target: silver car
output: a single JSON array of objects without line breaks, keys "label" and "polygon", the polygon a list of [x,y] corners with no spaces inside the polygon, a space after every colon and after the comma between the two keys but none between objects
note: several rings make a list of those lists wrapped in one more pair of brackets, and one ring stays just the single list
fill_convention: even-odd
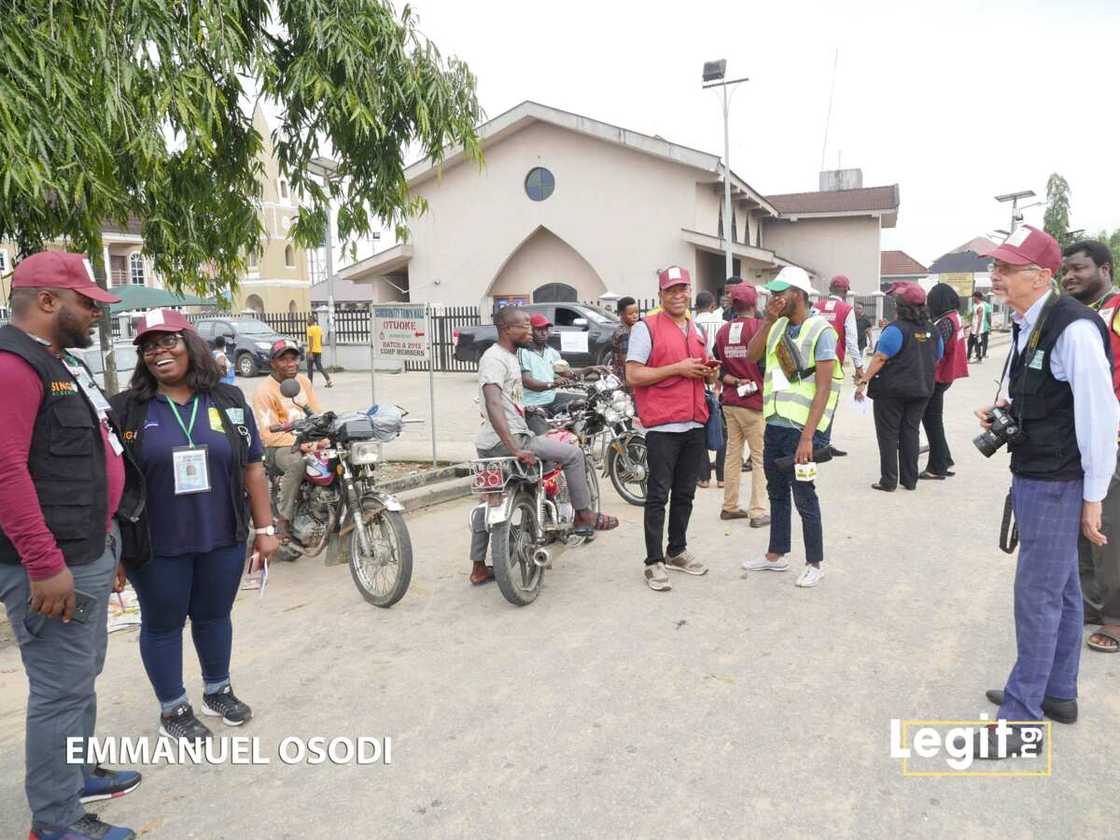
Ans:
[{"label": "silver car", "polygon": [[[113,347],[118,384],[121,390],[127,388],[138,360],[137,348],[129,342],[116,342]],[[83,361],[92,372],[98,385],[104,389],[105,385],[104,377],[105,367],[99,344],[95,342],[93,346],[86,348],[72,348],[67,351]]]}]

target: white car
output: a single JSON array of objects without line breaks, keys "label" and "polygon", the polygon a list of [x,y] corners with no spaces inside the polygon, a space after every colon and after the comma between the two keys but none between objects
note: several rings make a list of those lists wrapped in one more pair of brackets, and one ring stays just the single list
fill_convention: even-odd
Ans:
[{"label": "white car", "polygon": [[[113,347],[119,389],[123,390],[128,387],[138,360],[137,348],[129,342],[116,342]],[[72,348],[67,351],[83,361],[91,371],[98,385],[104,389],[105,385],[104,377],[105,367],[99,344],[95,342],[90,348]]]}]

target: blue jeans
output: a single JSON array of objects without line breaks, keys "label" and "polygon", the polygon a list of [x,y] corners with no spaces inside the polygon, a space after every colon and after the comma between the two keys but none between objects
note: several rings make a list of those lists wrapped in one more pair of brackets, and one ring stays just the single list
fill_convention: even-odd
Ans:
[{"label": "blue jeans", "polygon": [[1083,483],[1081,479],[1070,481],[1045,481],[1012,476],[1012,499],[1020,536],[1020,546],[1014,586],[1014,609],[1018,657],[1005,686],[1005,698],[998,717],[1009,720],[1041,720],[1043,696],[1064,700],[1076,698],[1083,625],[1083,602],[1079,579],[1077,550],[1082,504]]},{"label": "blue jeans", "polygon": [[96,680],[102,671],[107,647],[107,608],[120,548],[119,530],[114,520],[103,555],[93,562],[69,567],[76,588],[94,597],[89,622],[63,622],[29,610],[30,587],[24,566],[0,565],[0,594],[18,644],[29,683],[25,746],[25,789],[35,830],[56,831],[79,820],[86,811],[78,800],[85,780],[93,771],[93,766],[67,763],[66,737],[90,738],[94,736],[97,713]]},{"label": "blue jeans", "polygon": [[168,711],[187,697],[182,678],[182,635],[187,617],[191,618],[191,630],[207,691],[215,691],[228,682],[232,642],[231,608],[238,590],[245,559],[245,546],[241,543],[214,549],[208,553],[173,556],[156,556],[129,575],[140,602],[142,620],[139,644],[142,660],[151,683],[164,711]]},{"label": "blue jeans", "polygon": [[[771,510],[769,553],[787,555],[791,548],[792,509],[791,496],[801,518],[807,563],[818,565],[823,561],[823,538],[820,507],[814,482],[796,481],[793,468],[780,469],[774,463],[777,459],[795,455],[801,435],[800,429],[767,424],[764,437],[763,461]],[[816,432],[813,441],[814,450],[826,445],[821,432]]]}]

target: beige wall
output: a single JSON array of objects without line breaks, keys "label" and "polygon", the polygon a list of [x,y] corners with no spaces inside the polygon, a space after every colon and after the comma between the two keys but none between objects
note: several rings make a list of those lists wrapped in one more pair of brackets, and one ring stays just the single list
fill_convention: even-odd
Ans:
[{"label": "beige wall", "polygon": [[[542,226],[579,253],[610,292],[646,297],[656,294],[656,269],[675,263],[695,271],[693,248],[682,240],[681,228],[696,228],[697,170],[538,122],[487,148],[485,169],[466,163],[448,169],[440,180],[432,179],[417,186],[415,191],[429,201],[429,212],[410,224],[415,254],[409,266],[411,300],[482,306],[484,313],[490,310],[488,291],[515,249]],[[557,179],[554,194],[544,202],[534,202],[525,194],[524,181],[531,167],[546,166]],[[705,229],[714,232],[714,216]]]},{"label": "beige wall", "polygon": [[764,247],[785,258],[814,271],[818,276],[814,283],[822,293],[827,290],[827,282],[834,274],[845,274],[851,281],[853,294],[868,295],[879,290],[880,253],[880,222],[878,218],[864,217],[842,217],[825,219],[803,219],[799,221],[769,220],[765,223],[763,234]]},{"label": "beige wall", "polygon": [[591,266],[570,246],[546,228],[540,228],[521,245],[501,270],[489,292],[490,296],[507,295],[523,295],[530,298],[533,289],[548,283],[564,283],[577,289],[579,300],[593,300],[607,290]]}]

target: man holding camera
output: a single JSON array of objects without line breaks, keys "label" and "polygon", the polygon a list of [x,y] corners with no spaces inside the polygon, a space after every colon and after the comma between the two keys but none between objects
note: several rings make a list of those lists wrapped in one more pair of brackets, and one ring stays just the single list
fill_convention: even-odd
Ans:
[{"label": "man holding camera", "polygon": [[[1078,531],[1097,546],[1108,542],[1101,530],[1101,508],[1116,466],[1116,437],[1120,411],[1113,389],[1107,332],[1098,315],[1072,297],[1058,295],[1052,285],[1061,265],[1060,245],[1048,233],[1023,225],[992,252],[992,290],[1006,299],[1014,314],[1013,349],[1006,378],[1008,399],[976,412],[983,427],[1010,447],[1012,480],[1011,496],[1021,544],[1014,586],[1017,659],[1003,691],[988,691],[988,699],[1000,706],[998,718],[1011,721],[1040,720],[1043,715],[1070,724],[1077,718],[1077,682],[1083,622],[1083,605],[1078,573]],[[989,757],[998,758],[1021,754],[1025,744],[1041,744],[1039,727],[1013,727],[1003,755],[996,755],[994,727],[988,730]],[[1006,410],[1007,420],[992,411],[996,407]]]}]

